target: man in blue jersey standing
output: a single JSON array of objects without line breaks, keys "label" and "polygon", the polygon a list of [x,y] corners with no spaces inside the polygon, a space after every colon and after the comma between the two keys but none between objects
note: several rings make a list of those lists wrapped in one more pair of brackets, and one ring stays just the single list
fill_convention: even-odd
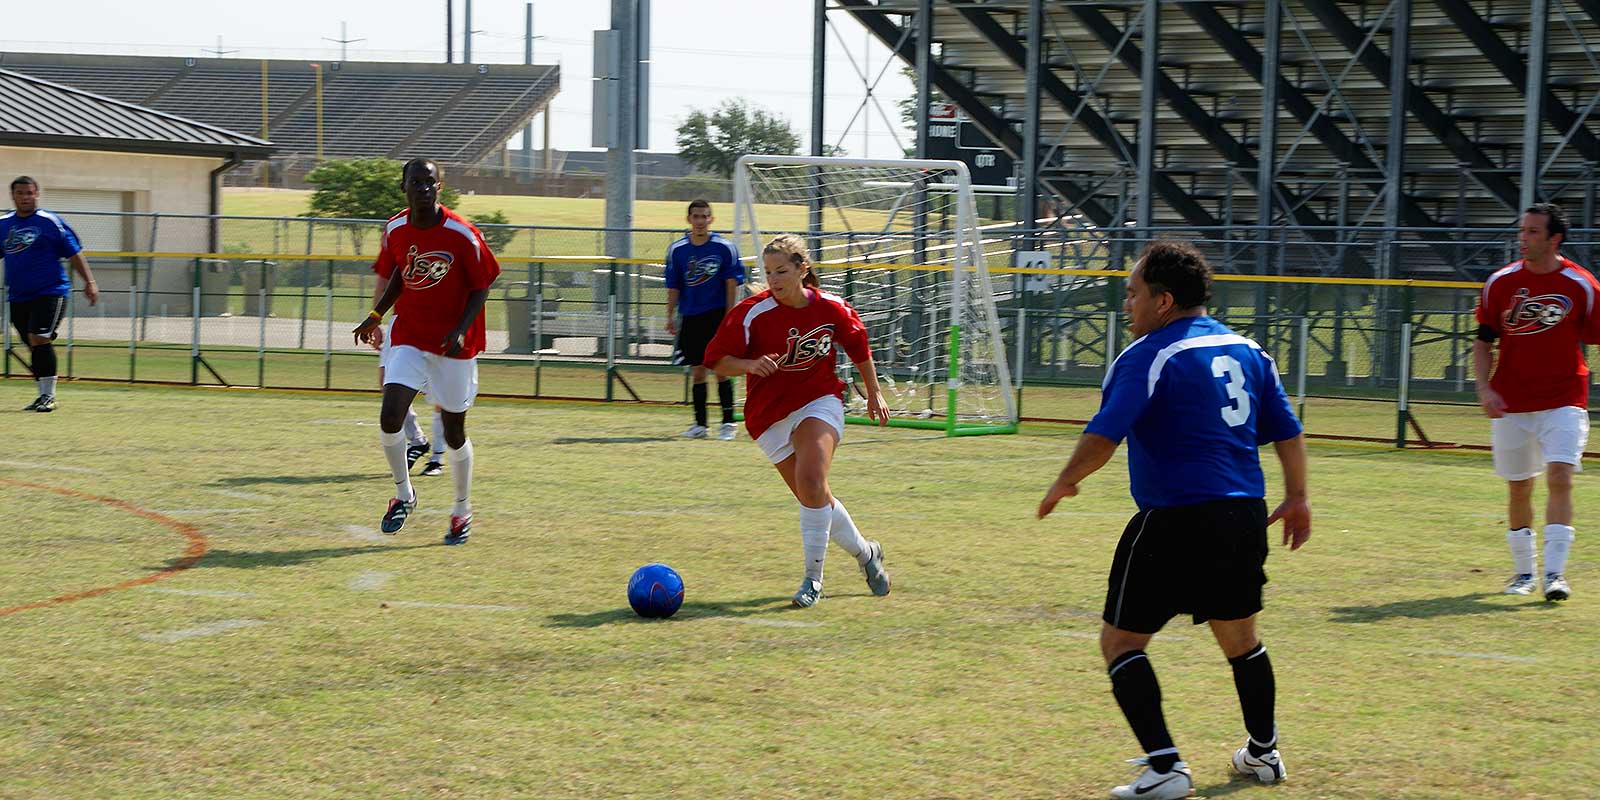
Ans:
[{"label": "man in blue jersey standing", "polygon": [[[1124,306],[1135,340],[1116,358],[1104,381],[1102,404],[1036,511],[1042,519],[1063,499],[1077,495],[1081,482],[1107,463],[1122,439],[1129,440],[1130,490],[1139,510],[1125,529],[1114,556],[1104,608],[1100,642],[1115,697],[1146,755],[1134,760],[1147,766],[1131,784],[1114,787],[1112,797],[1163,800],[1188,796],[1193,778],[1173,743],[1162,714],[1159,684],[1145,649],[1153,634],[1175,615],[1190,614],[1195,624],[1206,621],[1232,667],[1249,741],[1232,755],[1233,770],[1267,784],[1283,780],[1286,774],[1277,746],[1273,669],[1254,626],[1266,580],[1267,526],[1282,519],[1284,543],[1297,550],[1311,535],[1304,436],[1281,385],[1273,360],[1256,344],[1206,315],[1212,272],[1199,251],[1187,244],[1159,241],[1148,245],[1128,279]],[[1268,517],[1258,447],[1273,442],[1283,471],[1285,499]]]},{"label": "man in blue jersey standing", "polygon": [[[668,295],[666,330],[677,337],[678,362],[690,366],[695,423],[683,433],[686,438],[706,438],[709,432],[707,411],[708,391],[706,384],[708,371],[703,363],[704,352],[728,310],[737,303],[738,287],[744,282],[744,270],[733,242],[710,231],[713,218],[709,201],[697,199],[689,204],[687,215],[690,233],[669,245],[665,259],[665,283]],[[730,378],[718,377],[718,388],[722,419],[717,439],[732,440],[738,435],[733,414],[733,386]]]},{"label": "man in blue jersey standing", "polygon": [[31,350],[30,364],[38,385],[38,396],[24,411],[49,412],[56,410],[55,391],[57,360],[53,344],[71,292],[71,282],[61,260],[67,259],[85,282],[85,294],[92,307],[97,301],[99,292],[75,233],[60,216],[38,207],[39,187],[34,179],[23,175],[10,182],[13,211],[0,216],[0,258],[4,259],[9,313],[12,323]]}]

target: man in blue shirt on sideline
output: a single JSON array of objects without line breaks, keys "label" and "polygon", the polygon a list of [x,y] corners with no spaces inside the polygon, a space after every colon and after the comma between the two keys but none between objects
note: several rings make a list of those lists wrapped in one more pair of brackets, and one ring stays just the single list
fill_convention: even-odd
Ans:
[{"label": "man in blue shirt on sideline", "polygon": [[[714,218],[708,200],[696,199],[689,204],[687,215],[691,233],[670,244],[665,257],[665,285],[668,293],[666,331],[677,336],[676,349],[681,363],[690,366],[695,423],[683,433],[686,438],[707,438],[707,368],[703,364],[704,350],[716,333],[726,312],[737,304],[738,288],[744,281],[744,271],[735,243],[709,230]],[[731,378],[718,377],[718,390],[723,419],[717,439],[732,440],[738,434],[733,415],[734,394]],[[677,318],[680,313],[682,317],[681,330]]]},{"label": "man in blue shirt on sideline", "polygon": [[58,361],[52,344],[72,290],[69,276],[61,261],[67,258],[85,282],[85,294],[91,306],[97,303],[99,292],[76,235],[60,216],[38,207],[39,187],[34,179],[23,175],[10,182],[13,211],[0,215],[0,256],[4,261],[9,313],[13,325],[31,349],[30,365],[38,384],[39,395],[24,411],[49,412],[56,410],[55,388]]},{"label": "man in blue shirt on sideline", "polygon": [[[1304,436],[1280,383],[1274,361],[1256,344],[1206,315],[1212,273],[1200,252],[1188,244],[1158,240],[1145,249],[1127,281],[1124,309],[1136,339],[1115,359],[1104,381],[1101,409],[1087,426],[1070,459],[1039,505],[1037,516],[1046,517],[1062,499],[1078,495],[1078,484],[1106,464],[1123,438],[1129,441],[1130,490],[1139,510],[1123,532],[1111,568],[1100,639],[1114,695],[1145,753],[1145,770],[1130,784],[1113,788],[1112,797],[1163,800],[1188,796],[1193,787],[1192,775],[1173,744],[1161,711],[1159,685],[1145,649],[1153,634],[1179,613],[1208,624],[1232,668],[1249,740],[1232,755],[1233,770],[1268,784],[1286,776],[1277,745],[1273,669],[1254,627],[1264,584],[1268,524],[1284,521],[1283,543],[1296,550],[1311,537]],[[1283,470],[1285,499],[1268,517],[1258,447],[1273,442]]]}]

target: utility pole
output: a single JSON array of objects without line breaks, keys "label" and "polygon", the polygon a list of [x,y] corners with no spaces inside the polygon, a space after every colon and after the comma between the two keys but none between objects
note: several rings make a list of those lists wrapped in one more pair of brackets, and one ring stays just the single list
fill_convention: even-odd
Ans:
[{"label": "utility pole", "polygon": [[453,63],[453,0],[446,0],[445,4],[446,10],[446,34],[445,38],[446,46],[446,63]]},{"label": "utility pole", "polygon": [[365,41],[365,38],[349,39],[347,33],[347,22],[341,20],[341,29],[340,38],[336,39],[329,37],[321,37],[325,40],[341,44],[341,53],[340,62],[348,61],[348,50],[347,46],[349,43]]},{"label": "utility pole", "polygon": [[472,0],[465,0],[464,32],[463,63],[472,63]]},{"label": "utility pole", "polygon": [[236,49],[228,50],[223,49],[223,37],[217,36],[217,45],[215,49],[203,49],[203,52],[213,53],[219,59],[229,54],[240,52]]}]

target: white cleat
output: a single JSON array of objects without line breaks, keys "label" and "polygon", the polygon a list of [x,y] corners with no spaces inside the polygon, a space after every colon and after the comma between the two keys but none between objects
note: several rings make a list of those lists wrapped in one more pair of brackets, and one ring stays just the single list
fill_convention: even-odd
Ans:
[{"label": "white cleat", "polygon": [[734,423],[722,423],[718,434],[716,438],[723,441],[733,441],[737,436],[737,425]]},{"label": "white cleat", "polygon": [[1260,756],[1251,755],[1247,744],[1235,751],[1232,757],[1232,767],[1237,774],[1255,778],[1263,784],[1271,784],[1283,781],[1286,777],[1286,772],[1279,752],[1276,748]]},{"label": "white cleat", "polygon": [[1562,573],[1546,573],[1544,581],[1543,592],[1544,598],[1548,601],[1564,601],[1570,597],[1570,588]]},{"label": "white cleat", "polygon": [[1193,786],[1192,774],[1183,761],[1177,761],[1169,772],[1157,772],[1148,766],[1148,759],[1143,757],[1128,760],[1144,768],[1131,784],[1117,786],[1111,790],[1111,796],[1120,800],[1175,800],[1188,797],[1192,794]]},{"label": "white cleat", "polygon": [[802,582],[792,601],[794,606],[801,608],[807,608],[816,604],[822,597],[822,583],[814,579],[806,578]]},{"label": "white cleat", "polygon": [[695,439],[705,439],[708,435],[708,427],[696,424],[689,427],[682,435],[684,438]]},{"label": "white cleat", "polygon": [[1504,594],[1530,596],[1536,587],[1536,582],[1533,574],[1517,574],[1512,577],[1503,591]]}]

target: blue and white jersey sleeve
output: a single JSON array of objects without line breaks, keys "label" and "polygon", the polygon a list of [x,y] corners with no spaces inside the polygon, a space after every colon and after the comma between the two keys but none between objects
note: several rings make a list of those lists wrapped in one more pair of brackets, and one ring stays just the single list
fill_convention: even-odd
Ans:
[{"label": "blue and white jersey sleeve", "polygon": [[669,245],[664,258],[664,271],[665,287],[669,289],[680,290],[684,289],[682,270],[676,262],[675,253],[685,242],[683,238]]},{"label": "blue and white jersey sleeve", "polygon": [[1150,403],[1152,395],[1149,388],[1147,375],[1156,352],[1151,348],[1143,346],[1145,340],[1141,338],[1133,343],[1118,356],[1102,385],[1102,400],[1100,409],[1086,427],[1085,432],[1100,435],[1116,443],[1122,442],[1129,434]]},{"label": "blue and white jersey sleeve", "polygon": [[65,259],[72,257],[82,251],[81,243],[75,232],[65,220],[52,212],[40,211],[39,214],[54,223],[56,227],[57,237],[55,237],[55,253],[58,258]]},{"label": "blue and white jersey sleeve", "polygon": [[728,255],[727,260],[724,264],[719,279],[721,281],[734,280],[737,285],[743,285],[745,281],[745,271],[736,245],[730,240],[717,237],[726,247]]},{"label": "blue and white jersey sleeve", "polygon": [[1293,438],[1301,433],[1303,429],[1293,410],[1282,384],[1274,361],[1263,352],[1256,351],[1259,374],[1255,382],[1259,413],[1256,423],[1257,445],[1263,445]]}]

